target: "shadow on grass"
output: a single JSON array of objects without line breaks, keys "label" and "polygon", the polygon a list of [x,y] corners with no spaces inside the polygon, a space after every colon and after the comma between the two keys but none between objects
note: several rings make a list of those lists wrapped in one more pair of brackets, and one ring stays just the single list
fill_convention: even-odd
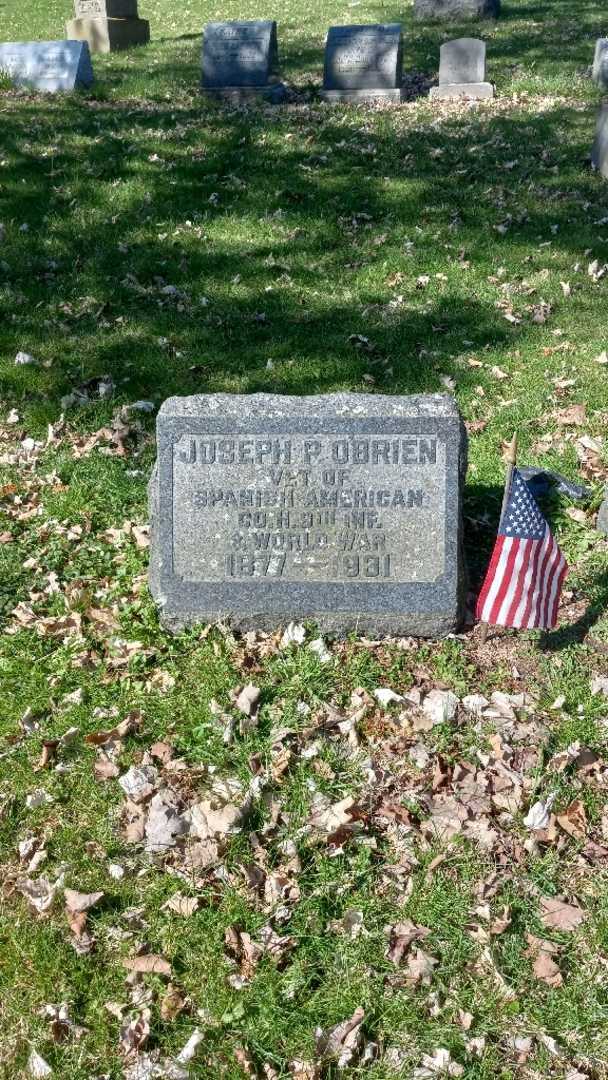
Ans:
[{"label": "shadow on grass", "polygon": [[[531,320],[512,330],[493,299],[466,290],[466,260],[490,277],[504,257],[532,267],[538,240],[552,238],[553,250],[581,252],[581,221],[572,220],[572,203],[597,198],[597,180],[579,167],[588,150],[585,116],[560,107],[541,114],[454,116],[408,129],[379,119],[372,130],[365,113],[320,110],[235,111],[205,107],[111,105],[74,98],[61,103],[27,99],[3,111],[3,219],[29,230],[2,250],[6,261],[0,305],[6,312],[5,349],[14,356],[45,319],[66,344],[41,378],[11,367],[3,379],[6,394],[55,403],[76,380],[110,371],[125,394],[163,398],[171,394],[229,389],[304,394],[360,386],[363,375],[379,392],[412,393],[439,389],[439,377],[456,376],[462,389],[476,385],[476,371],[454,364],[461,348],[508,347],[538,332]],[[398,274],[411,274],[408,244],[422,248],[425,263],[451,264],[455,279],[442,295],[399,289]],[[494,228],[512,205],[521,212],[504,241]],[[26,301],[16,319],[11,297],[15,289]],[[504,163],[518,154],[521,171],[507,174]],[[443,237],[439,252],[431,237],[436,228]],[[417,242],[418,231],[430,232],[430,239]],[[563,129],[571,136],[564,148]]]}]

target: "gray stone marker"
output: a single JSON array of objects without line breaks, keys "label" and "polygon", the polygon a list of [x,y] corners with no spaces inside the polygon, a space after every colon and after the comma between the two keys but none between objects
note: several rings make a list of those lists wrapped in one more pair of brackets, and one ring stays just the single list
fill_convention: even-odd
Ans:
[{"label": "gray stone marker", "polygon": [[599,38],[596,43],[592,74],[593,81],[603,90],[608,89],[608,38]]},{"label": "gray stone marker", "polygon": [[205,26],[203,38],[202,69],[202,92],[237,102],[262,97],[273,103],[281,102],[285,96],[285,87],[276,76],[278,65],[277,22],[269,20],[252,21],[212,22]]},{"label": "gray stone marker", "polygon": [[66,91],[89,87],[93,81],[93,73],[88,45],[77,41],[66,40],[62,41],[0,43],[0,69],[9,75],[16,86],[40,90],[47,92]]},{"label": "gray stone marker", "polygon": [[500,0],[414,0],[414,17],[421,19],[445,19],[456,20],[466,18],[491,17],[498,17],[500,13]]},{"label": "gray stone marker", "polygon": [[604,178],[608,179],[608,104],[603,104],[600,109],[597,120],[595,140],[593,145],[591,157],[592,165]]},{"label": "gray stone marker", "polygon": [[75,18],[69,21],[66,26],[67,36],[74,39],[87,41],[92,52],[106,53],[134,46],[147,44],[150,39],[150,25],[148,21],[138,17],[137,0],[74,0]]},{"label": "gray stone marker", "polygon": [[325,51],[323,99],[329,102],[382,100],[401,102],[402,66],[402,37],[400,24],[369,24],[331,27],[328,32]]},{"label": "gray stone marker", "polygon": [[455,99],[459,98],[482,99],[492,98],[494,93],[492,84],[485,81],[486,69],[486,45],[484,41],[471,38],[462,38],[444,43],[440,50],[439,86],[430,88],[431,99]]},{"label": "gray stone marker", "polygon": [[306,397],[210,394],[166,400],[157,417],[158,459],[150,484],[151,536],[150,586],[164,624],[175,630],[193,622],[225,620],[235,627],[271,629],[295,619],[315,619],[326,632],[439,636],[455,630],[461,618],[463,586],[461,499],[466,467],[466,435],[453,398],[443,395],[396,397],[345,393]]}]

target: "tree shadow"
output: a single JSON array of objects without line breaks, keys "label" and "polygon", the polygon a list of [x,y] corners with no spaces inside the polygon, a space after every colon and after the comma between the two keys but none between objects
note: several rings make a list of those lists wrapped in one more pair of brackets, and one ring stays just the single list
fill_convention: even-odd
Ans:
[{"label": "tree shadow", "polygon": [[[36,398],[51,412],[74,382],[109,371],[125,394],[162,398],[174,393],[231,389],[301,394],[357,387],[364,375],[370,388],[395,394],[440,390],[440,379],[456,378],[462,392],[476,385],[476,371],[455,361],[464,341],[474,350],[522,343],[539,331],[528,317],[514,331],[492,299],[463,292],[469,258],[490,277],[500,259],[491,223],[503,220],[491,182],[504,182],[504,163],[515,147],[527,163],[518,177],[509,177],[509,203],[524,199],[527,213],[510,227],[509,257],[528,261],[532,241],[558,231],[560,251],[581,252],[580,224],[572,224],[570,199],[597,201],[597,179],[579,168],[588,148],[585,116],[559,106],[542,114],[449,116],[415,128],[385,123],[362,138],[366,115],[320,107],[313,128],[307,110],[233,110],[201,104],[145,106],[74,98],[62,104],[26,98],[3,110],[3,218],[28,224],[29,232],[3,249],[9,280],[27,299],[27,311],[42,311],[66,336],[65,352],[35,385],[21,369],[9,368],[3,378],[5,393]],[[400,292],[399,272],[408,277],[417,230],[454,229],[441,255],[454,268],[454,282],[421,306],[424,289]],[[15,354],[40,316],[14,321],[7,306],[6,347]],[[22,136],[25,123],[56,148],[44,157]],[[562,156],[562,126],[572,133],[568,159],[556,176],[551,164]],[[248,237],[251,226],[266,221],[268,240]],[[483,141],[482,161],[469,155],[471,139]],[[433,243],[427,240],[423,261],[434,261]],[[319,282],[335,282],[335,295],[317,288]],[[529,194],[529,173],[538,177],[535,197]],[[351,281],[357,292],[356,307],[348,297]],[[44,240],[52,218],[52,243]],[[461,249],[461,224],[466,236],[466,250]]]}]

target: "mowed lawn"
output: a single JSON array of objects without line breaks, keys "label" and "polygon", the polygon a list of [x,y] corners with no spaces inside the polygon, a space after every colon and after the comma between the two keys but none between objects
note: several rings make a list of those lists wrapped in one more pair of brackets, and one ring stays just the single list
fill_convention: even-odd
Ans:
[{"label": "mowed lawn", "polygon": [[[449,26],[414,24],[410,4],[225,0],[140,0],[153,36],[149,48],[94,59],[94,89],[58,98],[0,89],[0,1072],[6,1080],[52,1075],[63,1080],[182,1078],[442,1077],[595,1080],[608,1076],[608,544],[593,527],[608,471],[608,186],[588,164],[600,95],[588,77],[596,38],[608,30],[603,2],[505,0],[500,22]],[[570,565],[559,629],[546,635],[493,632],[485,646],[473,628],[446,642],[325,642],[311,624],[288,635],[234,637],[225,625],[171,636],[160,627],[147,588],[147,482],[154,461],[154,411],[168,395],[213,391],[455,393],[470,434],[465,526],[472,603],[493,543],[503,482],[502,443],[518,431],[521,462],[551,468],[589,488],[582,503],[554,496],[544,504]],[[202,27],[208,19],[276,17],[282,73],[292,92],[287,106],[232,110],[204,102],[198,92]],[[327,26],[351,22],[402,21],[407,102],[397,108],[325,107],[318,99]],[[429,105],[442,40],[471,33],[485,37],[496,100],[480,107]],[[2,0],[2,40],[61,38],[70,0]]]}]

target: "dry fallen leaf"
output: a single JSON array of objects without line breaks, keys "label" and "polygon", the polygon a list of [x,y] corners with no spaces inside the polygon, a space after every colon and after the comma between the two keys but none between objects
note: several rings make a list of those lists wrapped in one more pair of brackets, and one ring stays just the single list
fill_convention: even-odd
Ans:
[{"label": "dry fallen leaf", "polygon": [[578,905],[571,905],[555,898],[541,897],[540,902],[542,911],[541,920],[545,928],[572,932],[585,920],[586,914]]},{"label": "dry fallen leaf", "polygon": [[354,798],[348,797],[328,807],[312,813],[310,819],[310,824],[313,828],[321,830],[329,834],[333,833],[343,826],[349,824],[353,818],[350,811],[354,806]]},{"label": "dry fallen leaf", "polygon": [[421,949],[415,948],[412,954],[408,957],[407,964],[407,981],[413,985],[430,985],[434,969],[439,962]]},{"label": "dry fallen leaf", "polygon": [[148,973],[157,974],[169,977],[172,972],[171,966],[168,961],[158,954],[145,954],[135,957],[122,959],[122,965],[129,971],[140,973]]},{"label": "dry fallen leaf", "polygon": [[584,839],[586,835],[587,827],[586,815],[584,805],[580,800],[574,800],[566,809],[563,813],[557,815],[557,822],[564,831],[573,837],[579,839]]},{"label": "dry fallen leaf", "polygon": [[316,1049],[318,1057],[323,1061],[334,1061],[338,1069],[345,1068],[355,1060],[361,1044],[361,1026],[365,1017],[365,1011],[359,1006],[350,1018],[328,1029],[318,1029],[316,1033]]},{"label": "dry fallen leaf", "polygon": [[160,1001],[160,1014],[162,1019],[165,1023],[173,1021],[186,1007],[186,999],[179,988],[170,982]]},{"label": "dry fallen leaf", "polygon": [[67,911],[71,914],[76,914],[86,912],[97,903],[104,895],[103,891],[87,894],[66,888],[64,894],[65,902]]},{"label": "dry fallen leaf", "polygon": [[559,969],[552,957],[559,949],[554,943],[538,938],[531,934],[527,934],[528,948],[525,955],[533,960],[533,972],[537,978],[553,988],[557,988],[563,984],[563,978]]}]

